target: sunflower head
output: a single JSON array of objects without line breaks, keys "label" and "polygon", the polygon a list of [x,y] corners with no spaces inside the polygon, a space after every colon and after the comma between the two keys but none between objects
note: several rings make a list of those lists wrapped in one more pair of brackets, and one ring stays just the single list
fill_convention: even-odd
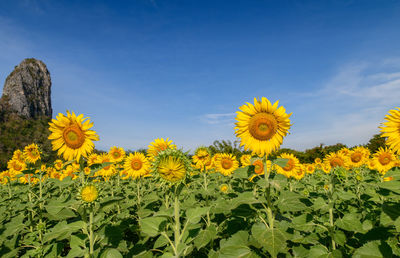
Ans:
[{"label": "sunflower head", "polygon": [[333,168],[338,167],[348,168],[347,167],[347,159],[345,155],[342,150],[342,152],[338,151],[340,152],[334,152],[327,155],[324,160],[324,163],[329,164],[329,166]]},{"label": "sunflower head", "polygon": [[240,159],[241,166],[244,167],[251,165],[251,158],[252,156],[248,154],[245,154],[241,156]]},{"label": "sunflower head", "polygon": [[80,196],[83,201],[87,203],[91,203],[97,200],[99,193],[97,187],[93,185],[87,185],[83,187],[80,193]]},{"label": "sunflower head", "polygon": [[22,163],[26,161],[25,160],[23,152],[20,150],[18,149],[14,151],[12,158],[14,160],[16,160]]},{"label": "sunflower head", "polygon": [[36,161],[40,159],[40,156],[41,152],[39,148],[36,144],[32,143],[24,148],[24,150],[23,154],[26,162],[29,163],[36,163]]},{"label": "sunflower head", "polygon": [[263,175],[264,173],[264,163],[262,159],[255,159],[252,163],[251,165],[255,166],[254,167],[254,172],[259,175]]},{"label": "sunflower head", "polygon": [[277,173],[285,175],[288,178],[295,176],[300,169],[301,171],[300,163],[298,159],[293,154],[283,153],[277,157],[279,158],[286,159],[288,160],[285,166],[284,167],[278,166],[276,166],[277,172]]},{"label": "sunflower head", "polygon": [[127,176],[129,176],[135,179],[141,177],[142,177],[150,172],[150,163],[143,153],[137,152],[133,152],[135,153],[130,153],[125,160],[124,165],[124,170]]},{"label": "sunflower head", "polygon": [[86,157],[93,151],[94,147],[93,141],[98,141],[99,138],[95,131],[89,129],[94,125],[92,124],[88,118],[84,118],[83,114],[76,116],[74,112],[71,113],[67,110],[67,116],[60,113],[58,116],[49,123],[51,133],[48,139],[52,140],[52,146],[53,150],[58,150],[58,154],[59,156],[63,155],[64,159],[69,161],[74,159],[79,160],[81,156]]},{"label": "sunflower head", "polygon": [[206,147],[202,146],[198,148],[197,148],[192,158],[193,162],[194,163],[196,168],[199,168],[200,170],[204,170],[204,166],[207,166],[207,164],[210,164],[211,160],[211,153],[209,149]]},{"label": "sunflower head", "polygon": [[380,128],[382,133],[381,135],[382,137],[386,137],[386,143],[389,147],[391,149],[395,152],[399,154],[400,154],[400,107],[395,107],[397,108],[389,111],[389,115],[386,115],[385,120],[386,120]]},{"label": "sunflower head", "polygon": [[[95,176],[101,176],[104,178],[108,178],[116,174],[116,168],[114,164],[110,164],[104,167],[100,170],[95,173]],[[109,154],[108,153],[104,153],[100,155],[99,155],[98,159],[100,164],[104,163],[108,163],[111,162],[111,158]]]},{"label": "sunflower head", "polygon": [[168,137],[164,140],[163,138],[157,138],[153,142],[152,141],[148,147],[148,152],[147,150],[148,157],[150,161],[154,161],[155,157],[162,151],[169,149],[176,149],[176,145],[174,144],[173,143],[171,139],[170,141]]},{"label": "sunflower head", "polygon": [[260,100],[254,98],[254,104],[247,103],[239,108],[241,111],[237,112],[235,132],[237,137],[241,140],[240,146],[244,146],[245,150],[252,150],[255,155],[264,156],[279,148],[283,141],[283,137],[286,136],[291,125],[289,118],[291,114],[286,114],[286,110],[282,106],[278,108],[278,101],[273,104],[266,98],[264,97]]},{"label": "sunflower head", "polygon": [[26,166],[25,162],[21,162],[15,159],[11,159],[13,160],[8,161],[7,166],[8,169],[10,174],[14,175],[21,174],[23,170],[27,169],[26,168]]},{"label": "sunflower head", "polygon": [[315,165],[313,164],[305,164],[305,170],[307,174],[313,174],[315,170]]},{"label": "sunflower head", "polygon": [[220,156],[216,161],[216,170],[225,176],[228,176],[232,174],[234,170],[236,170],[239,166],[239,162],[237,161],[235,156],[232,155],[234,154],[228,154],[224,153],[220,155]]},{"label": "sunflower head", "polygon": [[159,152],[155,159],[153,163],[153,173],[159,176],[162,180],[173,184],[182,182],[186,178],[187,174],[191,172],[192,170],[191,162],[187,156],[181,151],[176,149],[166,149],[166,150]]},{"label": "sunflower head", "polygon": [[120,147],[112,146],[109,151],[109,155],[111,159],[111,162],[118,162],[122,161],[125,157],[126,154],[125,153],[124,149]]},{"label": "sunflower head", "polygon": [[384,174],[389,170],[394,167],[395,163],[397,159],[393,151],[387,148],[382,148],[382,147],[378,149],[378,151],[373,156],[373,160],[375,167],[375,169],[379,171],[382,174]]},{"label": "sunflower head", "polygon": [[221,186],[220,184],[220,190],[223,194],[224,193],[228,192],[229,188],[230,187],[226,184],[222,184]]}]

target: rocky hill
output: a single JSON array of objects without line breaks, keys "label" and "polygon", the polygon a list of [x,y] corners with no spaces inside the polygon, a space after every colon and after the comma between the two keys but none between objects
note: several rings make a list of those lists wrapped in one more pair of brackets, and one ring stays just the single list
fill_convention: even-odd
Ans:
[{"label": "rocky hill", "polygon": [[49,134],[48,127],[48,123],[51,119],[52,115],[51,96],[51,79],[50,74],[46,66],[42,61],[33,58],[29,58],[22,61],[7,77],[3,89],[3,93],[0,99],[0,171],[6,170],[7,162],[11,157],[15,149],[22,149],[27,145],[33,142],[38,143],[44,154],[44,160],[47,161],[54,158],[54,153],[51,152],[51,144],[47,138]]}]

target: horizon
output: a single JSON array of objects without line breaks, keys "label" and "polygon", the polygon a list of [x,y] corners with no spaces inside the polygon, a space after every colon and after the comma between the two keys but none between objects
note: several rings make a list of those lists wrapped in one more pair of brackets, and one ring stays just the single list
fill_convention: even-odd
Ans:
[{"label": "horizon", "polygon": [[133,3],[102,1],[91,3],[75,1],[61,1],[56,3],[44,0],[12,1],[0,2],[0,47],[0,78],[3,83],[8,75],[23,59],[33,57],[44,62],[51,74],[53,117],[68,110],[89,117],[101,139],[95,143],[97,150],[107,150],[114,145],[131,151],[146,147],[156,138],[169,138],[180,148],[193,151],[199,145],[209,146],[216,140],[236,140],[234,133],[235,113],[240,106],[256,98],[267,97],[272,103],[280,99],[279,106],[284,106],[290,117],[292,125],[281,147],[302,151],[324,144],[329,145],[340,143],[350,146],[365,144],[375,135],[389,110],[399,105],[400,93],[400,14],[400,1],[378,1],[326,2],[310,1],[292,4],[288,2],[262,2],[255,4],[244,1],[233,1],[228,5],[223,2],[138,1]]}]

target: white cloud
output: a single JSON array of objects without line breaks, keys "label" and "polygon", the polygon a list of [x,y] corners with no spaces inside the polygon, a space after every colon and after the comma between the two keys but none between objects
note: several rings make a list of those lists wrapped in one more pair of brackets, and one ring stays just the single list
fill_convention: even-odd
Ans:
[{"label": "white cloud", "polygon": [[206,114],[201,117],[201,121],[202,121],[207,124],[227,124],[232,125],[234,122],[234,117],[237,115],[234,113],[217,113],[213,114]]}]

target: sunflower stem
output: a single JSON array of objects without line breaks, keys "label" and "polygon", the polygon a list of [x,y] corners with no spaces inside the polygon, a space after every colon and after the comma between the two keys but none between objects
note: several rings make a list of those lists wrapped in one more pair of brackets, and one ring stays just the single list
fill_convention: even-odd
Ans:
[{"label": "sunflower stem", "polygon": [[8,188],[9,198],[13,197],[12,196],[11,180],[11,178],[9,177],[7,177],[7,182]]},{"label": "sunflower stem", "polygon": [[94,216],[93,207],[91,207],[89,217],[89,252],[91,257],[93,256],[94,250],[94,242],[93,225],[93,218]]},{"label": "sunflower stem", "polygon": [[180,226],[181,228],[180,221],[180,214],[179,199],[177,191],[177,186],[175,189],[174,209],[174,216],[175,222],[174,233],[174,237],[175,253],[176,257],[179,257],[179,255],[178,251],[177,251],[180,240]]}]

